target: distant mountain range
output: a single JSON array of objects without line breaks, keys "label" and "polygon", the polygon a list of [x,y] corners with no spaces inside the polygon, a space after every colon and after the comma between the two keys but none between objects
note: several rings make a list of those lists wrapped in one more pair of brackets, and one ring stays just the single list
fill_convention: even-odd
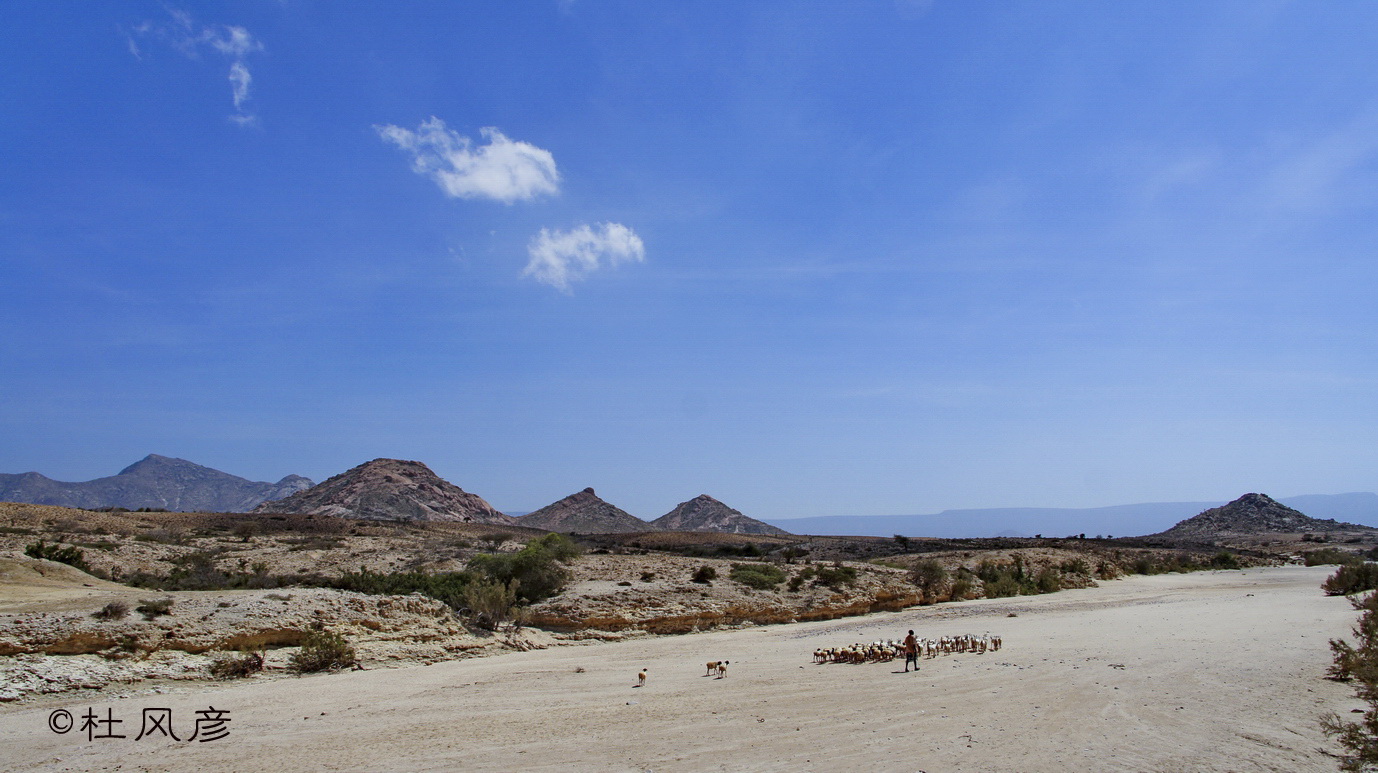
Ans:
[{"label": "distant mountain range", "polygon": [[[1176,523],[1226,503],[1221,501],[1147,503],[1091,508],[1004,508],[949,510],[927,515],[867,516],[829,516],[795,519],[768,518],[767,522],[797,534],[864,536],[926,536],[946,538],[1043,535],[1054,538],[1083,533],[1088,535],[1133,536],[1162,532]],[[1369,526],[1378,526],[1378,494],[1365,492],[1330,495],[1305,495],[1277,500],[1313,518],[1334,519]]]},{"label": "distant mountain range", "polygon": [[[942,537],[1043,536],[1094,535],[1133,536],[1159,533],[1179,522],[1226,503],[1217,501],[1161,502],[1091,508],[1006,508],[950,510],[928,515],[866,516],[829,516],[795,519],[753,519],[705,494],[683,503],[654,521],[644,522],[596,496],[589,488],[517,519],[501,513],[479,497],[441,479],[419,462],[375,459],[316,486],[307,478],[291,474],[276,483],[255,482],[180,459],[151,454],[113,476],[82,482],[59,482],[35,472],[0,475],[0,500],[90,509],[106,507],[153,508],[191,512],[317,512],[365,518],[472,521],[585,533],[678,530],[757,534],[788,533],[822,535]],[[1378,493],[1360,492],[1334,495],[1304,495],[1281,499],[1277,502],[1312,518],[1378,527]]]},{"label": "distant mountain range", "polygon": [[151,454],[113,476],[82,482],[59,482],[36,472],[17,474],[0,474],[0,501],[31,503],[87,509],[118,507],[129,509],[152,508],[189,512],[246,512],[266,500],[281,498],[312,486],[312,480],[296,475],[288,475],[276,483],[255,482],[181,459]]}]

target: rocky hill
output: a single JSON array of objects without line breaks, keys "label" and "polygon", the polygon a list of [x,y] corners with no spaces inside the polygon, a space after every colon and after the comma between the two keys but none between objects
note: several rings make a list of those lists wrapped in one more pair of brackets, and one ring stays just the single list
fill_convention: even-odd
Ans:
[{"label": "rocky hill", "polygon": [[1263,494],[1249,493],[1225,505],[1209,509],[1181,522],[1156,536],[1182,540],[1208,540],[1223,537],[1278,533],[1373,532],[1374,528],[1333,520],[1312,518]]},{"label": "rocky hill", "polygon": [[0,501],[53,505],[85,509],[120,507],[128,509],[157,508],[185,512],[245,512],[268,500],[281,498],[311,487],[312,480],[292,474],[275,483],[255,482],[181,459],[152,454],[126,468],[116,475],[83,482],[56,481],[36,472],[17,474],[0,474]]},{"label": "rocky hill", "polygon": [[421,462],[390,459],[374,459],[333,477],[315,486],[280,500],[264,503],[253,511],[259,513],[294,513],[339,516],[349,518],[383,520],[455,521],[516,526],[516,520],[498,511],[479,496],[468,493],[438,476]]},{"label": "rocky hill", "polygon": [[786,535],[788,532],[758,520],[750,518],[708,495],[701,495],[693,499],[679,504],[673,510],[650,523],[652,529],[671,531],[700,531],[748,534]]},{"label": "rocky hill", "polygon": [[649,531],[653,528],[647,523],[598,497],[590,487],[517,519],[520,525],[552,531],[571,533],[620,533]]}]

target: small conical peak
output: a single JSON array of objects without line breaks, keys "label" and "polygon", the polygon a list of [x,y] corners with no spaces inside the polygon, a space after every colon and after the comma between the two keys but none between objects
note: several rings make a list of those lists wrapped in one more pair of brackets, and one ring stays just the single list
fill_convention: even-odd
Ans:
[{"label": "small conical peak", "polygon": [[580,492],[581,493],[596,496],[595,490],[591,487],[587,487]]},{"label": "small conical peak", "polygon": [[147,469],[156,469],[171,466],[188,466],[197,467],[201,466],[183,459],[168,457],[156,454],[150,454],[145,457],[123,469],[119,474],[124,475]]}]

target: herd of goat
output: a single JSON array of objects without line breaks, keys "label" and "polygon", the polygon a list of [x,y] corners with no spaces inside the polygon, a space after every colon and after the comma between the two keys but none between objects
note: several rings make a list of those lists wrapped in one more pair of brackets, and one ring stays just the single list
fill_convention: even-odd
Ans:
[{"label": "herd of goat", "polygon": [[[856,643],[843,647],[820,648],[814,651],[815,664],[834,663],[863,663],[888,662],[905,656],[904,643],[892,640],[878,641],[868,643]],[[917,638],[917,651],[918,657],[933,658],[945,654],[968,653],[980,654],[989,651],[998,651],[1003,644],[1000,635],[986,633],[978,636],[970,634],[932,638]]]}]

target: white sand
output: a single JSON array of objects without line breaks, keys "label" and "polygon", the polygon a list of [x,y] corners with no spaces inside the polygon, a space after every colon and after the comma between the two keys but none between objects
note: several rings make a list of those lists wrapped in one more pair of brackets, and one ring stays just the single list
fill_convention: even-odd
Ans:
[{"label": "white sand", "polygon": [[[1324,680],[1330,637],[1345,635],[1355,616],[1345,598],[1325,598],[1317,587],[1332,568],[1285,568],[1133,578],[1042,597],[989,600],[842,620],[527,652],[413,668],[177,689],[166,694],[119,699],[97,694],[59,704],[78,716],[88,708],[112,712],[130,738],[89,741],[76,731],[57,736],[46,725],[55,704],[0,709],[0,767],[17,770],[243,771],[249,773],[338,770],[381,771],[928,771],[1335,771],[1334,747],[1318,729],[1319,715],[1358,707],[1348,686]],[[1004,636],[1003,651],[925,660],[920,674],[901,674],[902,664],[812,665],[813,648],[902,636],[909,627],[926,636],[993,631]],[[183,733],[207,705],[231,711],[230,737],[209,743],[177,743],[162,737],[135,741],[142,708],[167,706]],[[726,679],[705,678],[705,660],[731,660]],[[633,688],[642,667],[650,669],[647,687]]]}]

